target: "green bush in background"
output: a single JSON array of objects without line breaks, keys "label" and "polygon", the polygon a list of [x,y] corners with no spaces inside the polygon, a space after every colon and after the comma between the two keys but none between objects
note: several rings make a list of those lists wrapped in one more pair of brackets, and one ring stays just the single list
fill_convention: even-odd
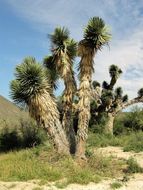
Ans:
[{"label": "green bush in background", "polygon": [[21,120],[20,123],[20,125],[18,126],[11,127],[5,124],[5,126],[1,129],[0,134],[0,152],[8,152],[6,151],[22,148],[27,148],[33,147],[37,145],[41,144],[46,140],[46,136],[44,130],[43,130],[37,126],[35,122],[32,120],[26,120],[28,121]]}]

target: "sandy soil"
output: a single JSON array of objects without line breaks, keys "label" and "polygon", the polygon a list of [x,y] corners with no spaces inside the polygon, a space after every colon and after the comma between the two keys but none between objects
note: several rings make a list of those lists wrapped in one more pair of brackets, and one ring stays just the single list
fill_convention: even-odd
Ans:
[{"label": "sandy soil", "polygon": [[[30,181],[32,182],[0,182],[0,190],[9,190],[7,189],[15,190],[57,190],[59,189],[54,186],[55,185],[49,184],[41,186],[40,186],[34,182]],[[65,190],[111,190],[111,189],[110,185],[117,180],[113,179],[115,180],[110,181],[112,180],[102,181],[102,182],[97,184],[91,183],[87,185],[81,186],[83,185],[72,184],[65,188]],[[134,175],[128,182],[123,183],[121,188],[118,188],[118,190],[143,190],[143,175],[139,174],[138,175]],[[39,186],[39,189],[38,188]]]},{"label": "sandy soil", "polygon": [[[120,182],[122,185],[123,186],[117,189],[120,190],[143,190],[143,174],[136,174],[134,175],[129,177],[129,180],[124,182],[120,179],[105,180],[97,184],[91,183],[87,185],[82,185],[72,184],[63,189],[67,190],[111,190],[111,186],[110,185],[115,182]],[[9,190],[7,189],[14,190],[58,190],[58,188],[54,186],[54,183],[50,183],[45,185],[40,186],[38,181],[30,181],[26,182],[0,182],[0,190]],[[101,153],[106,155],[110,155],[114,156],[118,158],[127,159],[132,156],[133,157],[135,158],[140,166],[143,167],[143,152],[139,153],[129,152],[123,152],[122,148],[118,147],[107,147],[105,148],[100,148],[96,150],[95,149],[95,153],[101,152]]]},{"label": "sandy soil", "polygon": [[135,160],[136,158],[136,160],[141,167],[143,167],[143,152],[136,153],[134,152],[123,152],[123,149],[121,147],[117,147],[109,146],[110,147],[100,148],[96,150],[95,149],[95,153],[98,153],[99,152],[103,154],[103,155],[107,155],[109,156],[111,155],[118,158],[126,159],[126,160],[130,158],[131,157],[133,157]]}]

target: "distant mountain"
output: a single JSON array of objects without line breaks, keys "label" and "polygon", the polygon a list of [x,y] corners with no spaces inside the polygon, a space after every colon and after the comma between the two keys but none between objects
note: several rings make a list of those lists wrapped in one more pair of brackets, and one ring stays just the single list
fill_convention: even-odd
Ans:
[{"label": "distant mountain", "polygon": [[19,123],[20,119],[24,119],[28,118],[28,113],[27,113],[24,111],[20,110],[20,108],[19,108],[14,104],[13,103],[2,96],[0,94],[0,127],[5,124],[10,125],[10,124],[13,125],[17,125]]}]

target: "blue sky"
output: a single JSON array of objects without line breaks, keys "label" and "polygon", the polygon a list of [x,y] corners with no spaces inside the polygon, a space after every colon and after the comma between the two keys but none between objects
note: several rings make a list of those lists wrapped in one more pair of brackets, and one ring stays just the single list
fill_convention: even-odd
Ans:
[{"label": "blue sky", "polygon": [[[0,34],[0,64],[1,68],[0,73],[0,94],[8,98],[9,98],[9,83],[15,77],[13,76],[15,66],[20,63],[25,56],[34,56],[40,62],[45,55],[49,54],[49,42],[47,38],[47,34],[52,32],[56,26],[67,26],[71,32],[71,37],[78,41],[78,40],[82,39],[82,33],[83,29],[91,16],[100,16],[105,20],[106,24],[110,26],[112,35],[112,39],[110,44],[110,48],[106,47],[95,56],[95,72],[93,79],[99,80],[100,82],[104,80],[110,80],[108,73],[108,67],[112,64],[117,64],[123,70],[123,74],[119,80],[116,86],[123,86],[124,92],[129,94],[130,99],[131,98],[135,97],[138,89],[143,87],[143,12],[143,0],[0,0],[0,21],[1,25]],[[62,90],[62,84],[58,91],[57,94]]]}]

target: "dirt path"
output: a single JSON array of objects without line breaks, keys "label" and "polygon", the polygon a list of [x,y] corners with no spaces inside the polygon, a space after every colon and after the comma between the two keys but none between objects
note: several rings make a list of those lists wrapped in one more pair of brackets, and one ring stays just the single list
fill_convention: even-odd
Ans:
[{"label": "dirt path", "polygon": [[123,152],[123,149],[121,147],[117,147],[109,146],[110,147],[100,148],[96,150],[95,149],[95,153],[98,153],[99,152],[103,154],[104,155],[110,156],[111,155],[118,158],[126,159],[126,160],[130,158],[131,157],[133,157],[135,160],[136,158],[136,160],[141,167],[143,167],[143,152],[136,153],[134,152]]},{"label": "dirt path", "polygon": [[[120,183],[122,186],[117,190],[143,190],[143,174],[136,174],[134,175],[129,177],[129,179],[127,182],[123,182],[119,179],[105,180],[97,184],[91,183],[87,185],[81,186],[83,185],[72,184],[63,189],[68,190],[112,190],[111,185],[112,184],[116,182]],[[58,188],[53,184],[55,183],[49,183],[45,185],[40,186],[38,181],[31,181],[27,182],[0,182],[0,190],[44,190],[58,190]],[[128,159],[131,157],[135,158],[140,166],[143,167],[143,152],[139,153],[129,152],[123,152],[122,148],[118,147],[108,147],[104,148],[100,148],[96,150],[95,149],[95,153],[101,152],[104,156],[105,155],[111,156],[110,155],[117,157],[117,158]]]},{"label": "dirt path", "polygon": [[[51,184],[46,184],[48,185],[39,186],[36,182],[32,182],[33,181],[29,182],[0,182],[0,190],[36,190],[59,190],[58,188]],[[65,188],[63,189],[68,190],[110,190],[112,189],[110,185],[117,180],[105,180],[107,181],[102,181],[102,182],[97,184],[91,183],[87,185],[81,186],[83,185],[72,184]],[[124,183],[123,183],[121,188],[118,188],[118,190],[143,190],[143,175],[138,174],[137,176],[137,174],[133,176],[128,182]]]}]

